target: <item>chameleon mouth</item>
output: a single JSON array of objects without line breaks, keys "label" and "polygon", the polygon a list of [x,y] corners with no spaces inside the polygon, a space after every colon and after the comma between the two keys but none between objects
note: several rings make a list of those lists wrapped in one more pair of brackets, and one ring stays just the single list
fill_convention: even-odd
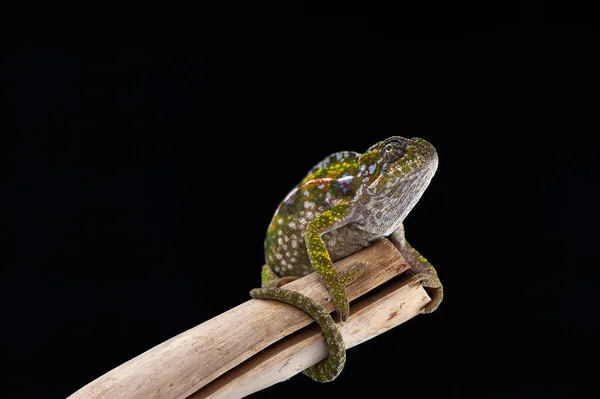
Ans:
[{"label": "chameleon mouth", "polygon": [[432,144],[425,140],[417,137],[413,137],[415,138],[410,139],[411,143],[414,147],[414,149],[419,155],[422,158],[428,163],[431,162],[435,162],[437,167],[438,156],[435,148]]},{"label": "chameleon mouth", "polygon": [[437,152],[435,148],[432,144],[425,140],[420,138],[414,138],[410,139],[413,146],[413,152],[416,157],[416,164],[412,172],[426,171],[427,172],[435,173],[437,169],[439,161]]}]

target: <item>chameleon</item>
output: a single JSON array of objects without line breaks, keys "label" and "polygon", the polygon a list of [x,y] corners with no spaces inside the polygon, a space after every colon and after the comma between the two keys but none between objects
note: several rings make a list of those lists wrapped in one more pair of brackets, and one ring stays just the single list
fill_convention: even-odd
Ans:
[{"label": "chameleon", "polygon": [[407,138],[392,136],[371,146],[366,152],[341,151],[328,156],[315,165],[299,183],[279,204],[268,227],[264,245],[266,261],[261,274],[261,287],[250,291],[251,298],[277,300],[299,308],[311,316],[323,331],[329,352],[327,358],[302,372],[317,382],[331,382],[340,375],[346,360],[344,341],[331,315],[322,307],[306,296],[281,287],[287,283],[315,271],[327,289],[340,321],[345,322],[349,316],[349,304],[345,287],[359,278],[368,265],[361,263],[354,264],[344,272],[337,272],[333,263],[386,237],[394,243],[409,265],[412,279],[426,287],[432,299],[420,312],[430,313],[437,309],[443,298],[443,287],[433,266],[405,240],[403,221],[416,204],[428,186],[438,167],[438,152],[430,143],[420,138]]}]

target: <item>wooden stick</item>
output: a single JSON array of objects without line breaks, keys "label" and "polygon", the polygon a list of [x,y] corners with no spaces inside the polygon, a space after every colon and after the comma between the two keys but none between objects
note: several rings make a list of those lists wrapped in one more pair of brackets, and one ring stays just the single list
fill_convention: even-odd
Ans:
[{"label": "wooden stick", "polygon": [[[243,397],[288,379],[321,360],[329,354],[320,328],[312,324],[296,335],[291,336],[264,350],[247,361],[218,378],[187,399],[234,399]],[[402,323],[419,314],[421,308],[431,300],[421,285],[410,285],[408,279],[402,279],[372,296],[353,304],[352,312],[347,322],[339,326],[347,349],[362,343]],[[352,365],[352,356],[350,352],[348,362]]]},{"label": "wooden stick", "polygon": [[[251,361],[257,362],[268,372],[272,381],[262,380],[260,384],[242,389],[229,374],[213,384],[206,386],[212,381],[268,347],[275,342],[310,324],[312,320],[300,310],[278,302],[265,300],[250,300],[162,343],[108,372],[71,395],[71,399],[90,398],[185,398],[195,393],[197,397],[241,397],[286,378],[282,374],[296,373],[325,357],[328,353],[317,329],[294,336],[287,351],[270,356],[266,352]],[[368,300],[361,306],[351,305],[352,316],[341,328],[347,347],[353,346],[394,326],[415,315],[416,310],[429,300],[421,287],[397,286],[390,292],[391,287],[375,295],[372,305],[379,303],[384,305],[370,306]],[[398,251],[388,240],[383,240],[335,264],[338,270],[345,270],[356,262],[367,262],[367,270],[358,280],[347,288],[348,297],[352,301],[405,271],[408,267]],[[284,286],[309,296],[330,311],[334,308],[328,301],[328,294],[316,274],[313,273]],[[252,375],[248,374],[248,367],[246,362],[238,372],[240,382],[252,380]],[[285,360],[291,360],[282,372],[273,373],[275,363],[283,367]],[[293,356],[294,350],[301,350],[302,354]],[[274,363],[266,359],[277,357]]]}]

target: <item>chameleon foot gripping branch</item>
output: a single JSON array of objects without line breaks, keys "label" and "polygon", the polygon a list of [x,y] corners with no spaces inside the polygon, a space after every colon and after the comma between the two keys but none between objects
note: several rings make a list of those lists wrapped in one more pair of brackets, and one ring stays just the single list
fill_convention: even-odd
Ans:
[{"label": "chameleon foot gripping branch", "polygon": [[318,274],[329,293],[342,322],[348,320],[349,308],[345,286],[361,275],[361,268],[357,267],[347,276],[336,272],[333,263],[398,231],[395,238],[416,277],[434,293],[432,301],[423,312],[430,312],[436,309],[442,299],[442,286],[433,266],[404,240],[403,220],[419,200],[437,170],[438,158],[435,148],[423,139],[394,136],[375,144],[362,154],[347,151],[331,154],[313,167],[305,177],[280,203],[269,226],[265,242],[265,254],[267,266],[262,275],[262,288],[251,291],[251,297],[259,299],[275,299],[300,308],[316,320],[323,330],[330,350],[328,358],[304,372],[315,380],[322,382],[333,381],[342,370],[345,362],[345,352],[343,340],[331,316],[309,298],[297,293],[280,288],[283,279],[305,276],[313,270]]}]

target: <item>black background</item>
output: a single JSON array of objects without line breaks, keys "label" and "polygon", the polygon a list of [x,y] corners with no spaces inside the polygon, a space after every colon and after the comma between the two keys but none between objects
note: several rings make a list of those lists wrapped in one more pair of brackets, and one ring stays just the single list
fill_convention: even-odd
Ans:
[{"label": "black background", "polygon": [[[591,252],[597,244],[598,187],[596,149],[598,102],[597,68],[592,59],[599,43],[591,7],[572,2],[567,10],[557,2],[471,3],[429,2],[416,4],[333,2],[286,5],[284,17],[229,17],[196,22],[197,31],[173,32],[166,22],[195,22],[190,9],[141,10],[139,17],[160,20],[153,32],[13,34],[2,41],[8,103],[2,113],[2,131],[17,143],[6,146],[10,154],[3,192],[8,218],[7,260],[2,264],[3,352],[15,361],[6,387],[24,389],[27,397],[63,397],[141,352],[248,299],[248,290],[258,286],[265,230],[278,203],[312,165],[339,149],[361,151],[390,135],[425,138],[437,147],[441,163],[432,184],[405,223],[409,239],[437,268],[447,293],[437,313],[417,318],[348,352],[347,366],[336,382],[318,385],[302,375],[253,395],[257,398],[340,395],[364,397],[376,394],[386,397],[560,397],[590,387],[599,367],[582,361],[598,357],[597,262]],[[2,17],[7,21],[24,10],[14,10]]]}]

